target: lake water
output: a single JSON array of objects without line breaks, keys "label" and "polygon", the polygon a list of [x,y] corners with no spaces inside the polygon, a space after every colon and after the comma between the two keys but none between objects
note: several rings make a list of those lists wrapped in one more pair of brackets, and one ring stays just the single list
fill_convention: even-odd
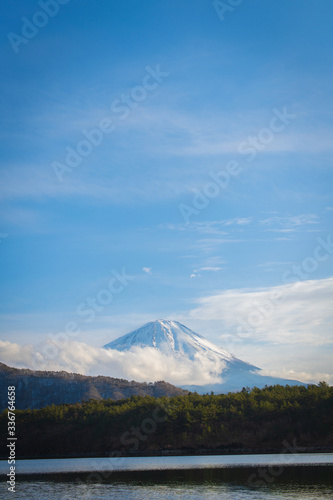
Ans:
[{"label": "lake water", "polygon": [[[286,453],[277,455],[205,456],[167,457],[137,457],[28,460],[20,460],[16,462],[16,493],[8,492],[6,482],[0,482],[0,498],[38,499],[49,500],[75,499],[86,500],[90,499],[141,500],[159,499],[166,500],[180,499],[197,500],[201,499],[224,500],[304,500],[333,499],[333,454],[305,454]],[[0,469],[2,481],[8,472],[8,461],[0,461]]]}]

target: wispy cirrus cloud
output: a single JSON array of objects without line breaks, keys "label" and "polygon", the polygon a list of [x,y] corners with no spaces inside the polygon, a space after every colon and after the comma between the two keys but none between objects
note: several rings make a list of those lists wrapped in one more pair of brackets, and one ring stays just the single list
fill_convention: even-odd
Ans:
[{"label": "wispy cirrus cloud", "polygon": [[50,165],[45,170],[45,162],[33,165],[11,164],[4,168],[2,176],[3,181],[0,190],[0,200],[13,202],[22,201],[32,202],[56,199],[69,200],[77,198],[88,204],[98,202],[102,204],[132,205],[144,201],[157,201],[162,198],[166,200],[173,199],[182,194],[187,193],[187,188],[182,179],[163,179],[162,183],[156,175],[143,178],[140,172],[132,172],[127,175],[119,175],[119,170],[110,170],[106,175],[104,159],[97,167],[94,159],[94,169],[85,164],[68,174],[62,183],[58,182]]},{"label": "wispy cirrus cloud", "polygon": [[[159,228],[168,230],[173,231],[190,232],[194,232],[206,234],[227,235],[231,228],[231,226],[244,226],[252,223],[252,217],[234,217],[234,218],[218,220],[208,221],[192,221],[187,224],[185,223],[180,223],[176,224],[170,223],[160,225]],[[228,231],[224,228],[228,227]]]},{"label": "wispy cirrus cloud", "polygon": [[[150,149],[154,154],[197,158],[227,155],[237,155],[240,159],[239,145],[249,137],[257,134],[259,130],[268,125],[270,117],[268,113],[273,111],[260,108],[230,113],[226,112],[222,115],[212,110],[194,114],[190,111],[182,108],[180,104],[174,102],[170,97],[167,108],[159,103],[153,107],[148,105],[137,110],[124,125],[125,129],[139,130],[140,134],[150,138],[152,145]],[[280,135],[275,135],[274,140],[266,146],[262,154],[273,154],[287,152],[310,152],[325,153],[332,150],[331,135],[332,131],[328,128],[314,129],[308,124],[303,124],[304,117],[298,112],[298,121],[302,121],[303,126],[293,130],[286,130]],[[168,92],[172,94],[172,85],[164,93],[164,99],[168,99]]]},{"label": "wispy cirrus cloud", "polygon": [[223,268],[218,266],[203,266],[193,270],[192,275],[191,273],[190,278],[196,278],[201,276],[201,273],[209,272],[213,272],[215,273],[220,271],[224,269]]},{"label": "wispy cirrus cloud", "polygon": [[278,215],[259,220],[259,225],[269,231],[287,232],[291,232],[296,231],[306,226],[317,224],[319,223],[319,219],[318,215],[314,214],[300,214],[298,215],[282,216]]},{"label": "wispy cirrus cloud", "polygon": [[7,207],[5,210],[3,207],[0,211],[0,221],[1,225],[11,226],[11,232],[19,229],[20,231],[33,233],[40,232],[44,232],[46,229],[47,224],[46,224],[42,213],[34,208],[30,207],[23,207],[15,206],[13,207]]}]

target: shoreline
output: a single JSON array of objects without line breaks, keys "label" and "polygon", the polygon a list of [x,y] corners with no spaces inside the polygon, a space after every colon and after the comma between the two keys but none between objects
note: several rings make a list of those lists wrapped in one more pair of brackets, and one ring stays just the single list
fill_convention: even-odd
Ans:
[{"label": "shoreline", "polygon": [[[260,472],[270,473],[274,472],[274,481],[283,483],[287,481],[311,484],[321,481],[328,482],[333,486],[332,464],[297,464],[293,463],[281,466],[265,464],[254,464],[245,465],[239,464],[232,464],[210,467],[212,466],[202,467],[198,466],[190,467],[181,467],[150,469],[106,469],[92,468],[88,470],[54,471],[18,471],[18,476],[21,480],[30,482],[41,481],[68,482],[72,483],[74,481],[78,484],[107,483],[132,483],[136,484],[169,482],[174,480],[194,483],[211,482],[237,482],[254,486],[253,478],[258,479]],[[1,476],[0,482],[5,482],[6,478]],[[276,467],[280,467],[279,474],[276,474]]]},{"label": "shoreline", "polygon": [[[200,448],[198,449],[181,449],[159,450],[152,450],[133,452],[121,452],[115,451],[101,456],[100,454],[88,453],[82,454],[74,452],[66,455],[58,454],[39,455],[31,454],[23,456],[17,456],[16,461],[25,460],[70,459],[95,458],[119,458],[150,457],[166,457],[197,456],[218,456],[249,455],[277,455],[286,453],[286,449],[246,449],[242,448],[238,449],[206,449]],[[306,447],[297,450],[297,454],[333,453],[333,447]],[[7,460],[8,456],[0,456],[0,460]]]}]

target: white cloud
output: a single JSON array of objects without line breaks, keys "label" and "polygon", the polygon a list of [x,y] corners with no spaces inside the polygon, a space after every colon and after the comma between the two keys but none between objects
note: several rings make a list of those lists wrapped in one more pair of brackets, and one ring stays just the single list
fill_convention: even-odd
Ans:
[{"label": "white cloud", "polygon": [[142,269],[145,273],[150,274],[152,274],[152,268],[144,267]]},{"label": "white cloud", "polygon": [[8,341],[0,341],[0,361],[6,364],[20,368],[25,368],[30,366],[33,358],[34,347],[31,345],[24,345],[24,346]]},{"label": "white cloud", "polygon": [[226,225],[234,225],[232,224],[241,225],[246,225],[251,223],[252,221],[252,217],[235,217],[237,218],[226,219],[228,220],[220,221]]},{"label": "white cloud", "polygon": [[195,272],[204,271],[209,271],[216,272],[222,269],[221,267],[213,267],[208,266],[199,268],[198,269],[193,271],[193,272],[197,273]]},{"label": "white cloud", "polygon": [[333,317],[332,303],[333,295],[333,277],[321,280],[312,280],[267,288],[228,290],[198,300],[198,307],[189,312],[189,319],[205,321],[214,326],[215,331],[220,331],[219,338],[232,337],[236,343],[245,339],[249,341],[274,343],[323,345],[333,343],[333,335],[332,331]]},{"label": "white cloud", "polygon": [[223,268],[215,266],[204,266],[197,269],[194,269],[192,275],[191,273],[190,278],[202,277],[201,276],[200,272],[217,272],[223,269]]},{"label": "white cloud", "polygon": [[193,384],[204,384],[221,382],[220,374],[224,367],[223,363],[219,360],[213,361],[202,355],[196,355],[195,360],[185,359],[176,359],[149,347],[145,348],[133,347],[130,351],[122,352],[90,346],[81,342],[71,341],[65,341],[57,343],[47,340],[45,344],[35,347],[30,345],[22,346],[8,342],[0,341],[0,361],[10,366],[29,368],[35,370],[64,371],[90,375],[103,375],[139,381],[155,381],[164,380],[176,385]]},{"label": "white cloud", "polygon": [[239,358],[263,369],[262,374],[284,378],[289,378],[317,384],[321,379],[333,384],[332,358],[333,348],[333,312],[332,308],[333,290],[333,278],[327,278],[265,288],[239,289],[227,290],[199,299],[195,308],[181,314],[175,315],[173,319],[177,320]]},{"label": "white cloud", "polygon": [[259,373],[263,376],[267,376],[292,380],[298,380],[310,384],[317,383],[321,381],[325,381],[331,385],[333,385],[333,373],[326,373],[314,371],[315,372],[310,373],[307,371],[299,371],[292,369],[284,370],[263,370]]}]

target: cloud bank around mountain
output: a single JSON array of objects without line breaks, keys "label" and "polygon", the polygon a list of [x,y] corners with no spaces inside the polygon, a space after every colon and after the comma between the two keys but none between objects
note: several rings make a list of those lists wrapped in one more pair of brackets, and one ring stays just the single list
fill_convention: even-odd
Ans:
[{"label": "cloud bank around mountain", "polygon": [[149,347],[144,348],[134,347],[129,351],[123,352],[90,346],[84,343],[75,341],[68,341],[57,344],[49,339],[44,344],[37,346],[27,345],[23,346],[7,341],[0,341],[0,361],[10,366],[35,370],[62,371],[72,372],[87,375],[102,375],[142,382],[152,382],[164,380],[175,385],[204,384],[223,382],[220,375],[224,367],[223,362],[219,360],[213,361],[197,353],[194,360],[184,359],[178,360]]}]

